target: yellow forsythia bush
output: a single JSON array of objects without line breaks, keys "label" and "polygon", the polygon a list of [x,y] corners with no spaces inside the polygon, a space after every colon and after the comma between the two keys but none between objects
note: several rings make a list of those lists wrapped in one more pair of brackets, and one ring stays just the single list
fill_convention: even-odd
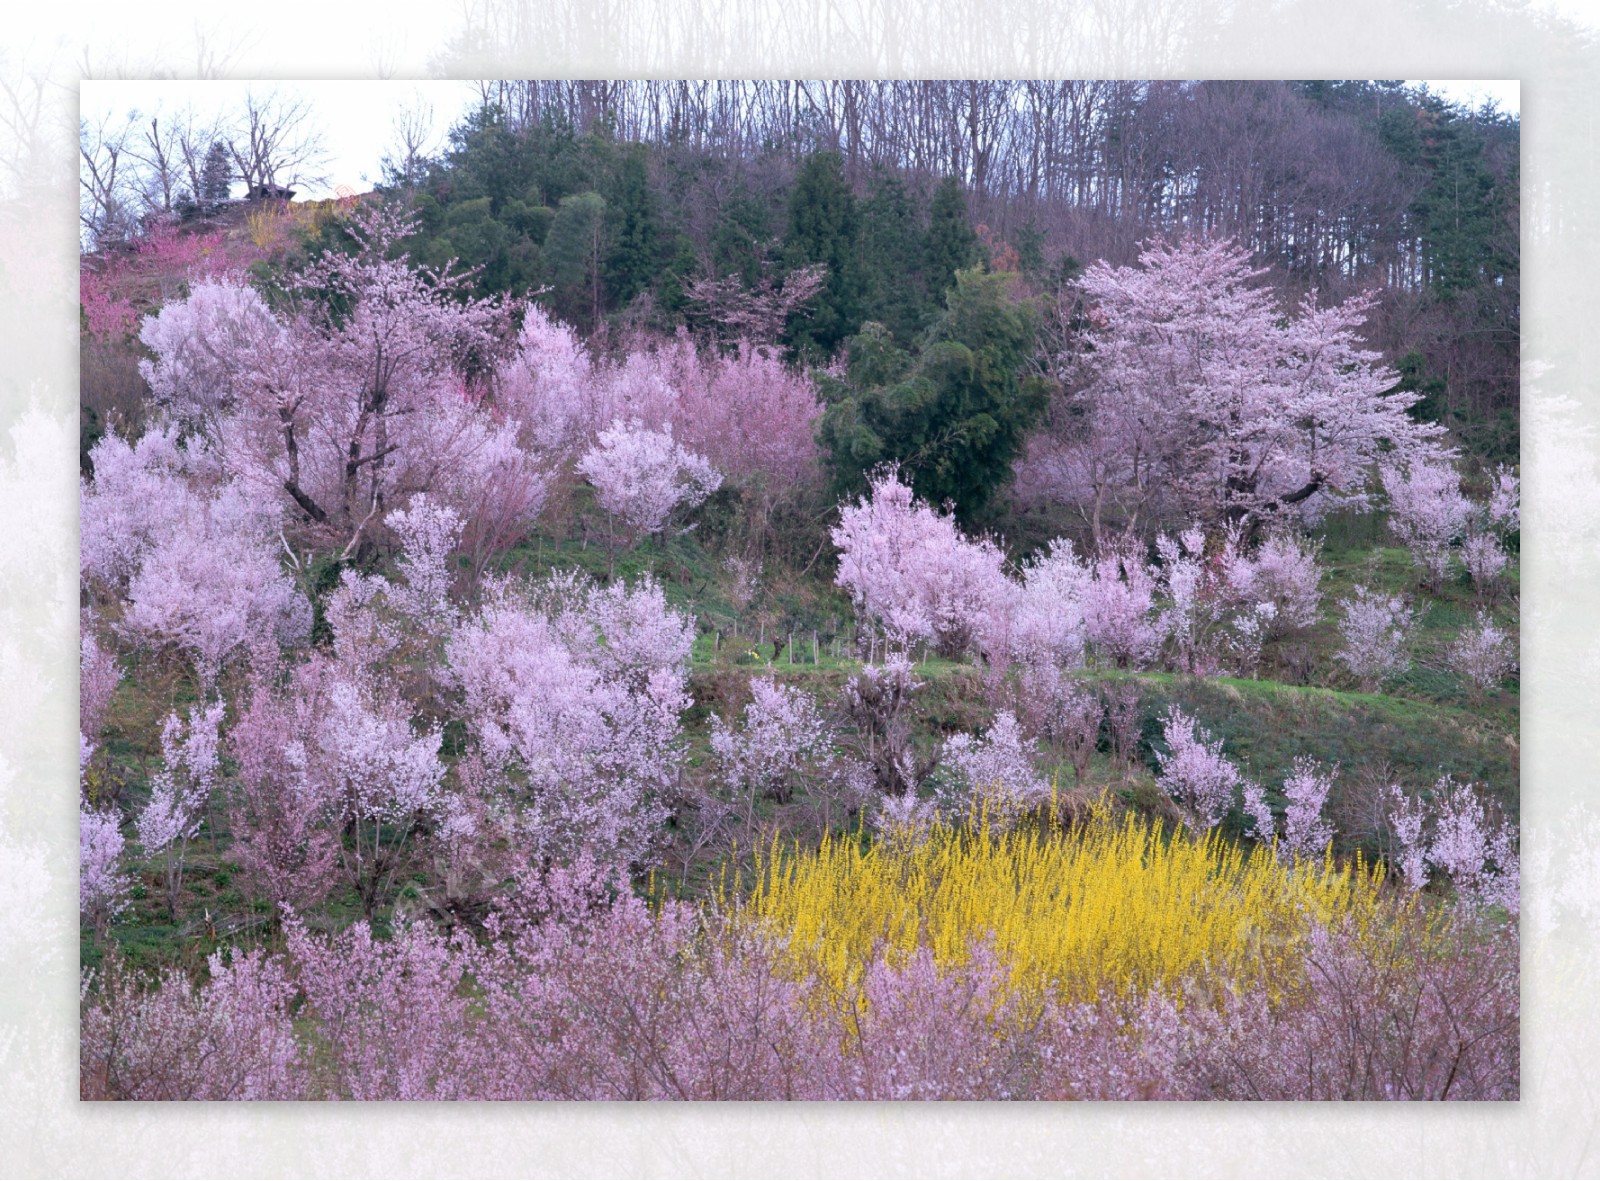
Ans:
[{"label": "yellow forsythia bush", "polygon": [[842,995],[876,954],[897,961],[926,945],[940,964],[963,963],[978,943],[988,944],[1018,990],[1051,990],[1066,1001],[1170,990],[1211,980],[1278,996],[1301,978],[1305,941],[1313,923],[1368,929],[1393,902],[1380,899],[1378,870],[1321,860],[1282,865],[1269,847],[1242,848],[1218,835],[1166,831],[1160,823],[1131,814],[1120,819],[1102,802],[1079,828],[991,830],[937,823],[926,841],[915,845],[830,839],[814,852],[771,848],[758,861],[756,884],[738,914],[782,938],[795,971],[817,977]]}]

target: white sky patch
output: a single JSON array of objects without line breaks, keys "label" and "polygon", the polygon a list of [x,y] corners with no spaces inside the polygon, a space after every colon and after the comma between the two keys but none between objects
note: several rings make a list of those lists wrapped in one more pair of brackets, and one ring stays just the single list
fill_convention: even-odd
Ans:
[{"label": "white sky patch", "polygon": [[1464,104],[1477,111],[1486,100],[1493,101],[1502,113],[1520,116],[1520,80],[1459,80],[1452,80],[1428,80],[1424,83],[1430,91],[1440,95],[1451,102]]},{"label": "white sky patch", "polygon": [[80,116],[92,123],[103,117],[119,121],[131,112],[138,112],[146,123],[153,114],[169,119],[190,108],[199,118],[233,117],[243,110],[247,94],[263,97],[277,90],[286,96],[303,97],[311,107],[309,123],[321,135],[326,151],[326,184],[298,187],[297,197],[313,199],[333,196],[342,185],[364,193],[382,180],[381,160],[398,144],[394,121],[404,111],[422,104],[432,108],[433,127],[431,152],[443,147],[448,130],[478,103],[475,84],[458,80],[416,81],[370,80],[342,81],[310,80],[282,81],[188,81],[84,80],[80,94]]}]

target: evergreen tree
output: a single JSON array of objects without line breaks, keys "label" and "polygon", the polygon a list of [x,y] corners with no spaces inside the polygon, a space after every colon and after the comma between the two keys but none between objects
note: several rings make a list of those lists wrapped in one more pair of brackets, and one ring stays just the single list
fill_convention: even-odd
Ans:
[{"label": "evergreen tree", "polygon": [[789,225],[785,243],[785,260],[790,269],[821,262],[828,267],[827,283],[810,316],[797,320],[790,341],[798,352],[828,356],[859,326],[862,288],[858,263],[859,221],[855,198],[844,179],[841,158],[836,152],[819,152],[808,157],[797,176],[789,201]]},{"label": "evergreen tree", "polygon": [[712,269],[716,278],[735,275],[747,286],[753,286],[764,274],[768,248],[772,235],[769,213],[765,203],[741,188],[721,204],[710,240]]},{"label": "evergreen tree", "polygon": [[659,274],[664,240],[654,193],[650,186],[646,164],[646,153],[642,145],[636,145],[621,154],[619,170],[606,213],[607,230],[610,246],[606,260],[605,285],[614,308],[626,305],[640,292],[648,289]]},{"label": "evergreen tree", "polygon": [[901,342],[909,342],[925,325],[926,319],[921,277],[924,234],[918,222],[916,203],[904,184],[894,173],[882,172],[875,177],[868,197],[861,207],[863,268],[866,276],[863,314],[867,319],[881,323]]},{"label": "evergreen tree", "polygon": [[233,171],[226,145],[218,141],[213,141],[204,160],[200,181],[201,190],[199,197],[202,206],[212,206],[229,198]]},{"label": "evergreen tree", "polygon": [[1037,331],[1037,313],[1032,303],[1014,294],[1015,275],[959,271],[945,307],[915,360],[895,346],[883,326],[870,323],[850,342],[849,377],[822,390],[827,407],[818,432],[838,495],[851,495],[865,488],[867,474],[881,462],[896,461],[918,495],[934,505],[952,501],[960,518],[969,522],[982,516],[1008,478],[1026,437],[1046,409],[1046,382],[1028,373]]},{"label": "evergreen tree", "polygon": [[979,240],[969,221],[965,192],[957,179],[950,177],[943,180],[936,189],[930,204],[925,256],[925,283],[928,302],[935,309],[942,306],[944,292],[954,285],[956,272],[979,264],[981,256]]},{"label": "evergreen tree", "polygon": [[544,245],[543,257],[546,279],[554,288],[553,298],[558,314],[589,332],[596,327],[604,310],[602,275],[602,263],[605,256],[605,226],[606,202],[597,192],[585,192],[562,198]]}]

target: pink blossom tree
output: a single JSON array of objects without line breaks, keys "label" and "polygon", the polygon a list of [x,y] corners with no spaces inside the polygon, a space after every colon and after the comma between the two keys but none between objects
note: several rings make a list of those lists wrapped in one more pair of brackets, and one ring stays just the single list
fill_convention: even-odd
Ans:
[{"label": "pink blossom tree", "polygon": [[918,756],[913,744],[913,696],[926,686],[915,678],[911,661],[902,653],[889,653],[880,664],[867,663],[846,682],[842,693],[845,711],[858,733],[858,756],[871,770],[878,789],[886,796],[914,796],[930,766]]},{"label": "pink blossom tree", "polygon": [[658,585],[594,587],[570,576],[533,589],[504,583],[494,588],[478,613],[458,627],[447,648],[450,674],[462,697],[462,715],[487,764],[505,775],[505,792],[519,816],[519,834],[528,858],[535,863],[582,853],[625,864],[645,858],[663,812],[658,800],[677,775],[680,716],[689,703],[686,670],[693,623],[667,608]]},{"label": "pink blossom tree", "polygon": [[214,423],[215,416],[233,408],[253,383],[261,381],[260,360],[282,350],[284,331],[256,289],[239,279],[207,279],[193,284],[187,298],[172,301],[144,320],[138,337],[154,358],[140,361],[140,372],[150,387],[153,399],[181,423]]},{"label": "pink blossom tree", "polygon": [[454,623],[457,611],[450,596],[454,580],[450,561],[462,534],[463,524],[459,514],[449,507],[437,503],[423,492],[411,496],[407,509],[390,512],[385,522],[399,537],[401,545],[399,564],[404,575],[404,585],[393,588],[390,598],[405,619],[429,634],[445,635]]},{"label": "pink blossom tree", "polygon": [[125,908],[130,880],[120,865],[125,843],[120,827],[120,818],[115,811],[80,805],[80,851],[79,868],[80,914],[101,935],[106,927]]},{"label": "pink blossom tree", "polygon": [[241,649],[259,658],[304,639],[311,629],[310,605],[282,569],[278,553],[241,489],[231,485],[215,498],[193,502],[187,515],[151,546],[129,583],[122,632],[140,643],[155,647],[174,645],[189,656],[204,688],[214,684],[225,662]]},{"label": "pink blossom tree", "polygon": [[1077,557],[1070,540],[1058,539],[1042,554],[1023,565],[1020,590],[1011,599],[1008,637],[1012,656],[1032,668],[1049,666],[1054,669],[1077,667],[1083,663],[1087,638],[1084,604],[1092,574]]},{"label": "pink blossom tree", "polygon": [[1333,836],[1332,826],[1321,818],[1338,772],[1338,767],[1326,768],[1316,760],[1300,755],[1294,761],[1291,773],[1284,782],[1283,791],[1287,804],[1282,851],[1296,857],[1317,857],[1325,851]]},{"label": "pink blossom tree", "polygon": [[814,698],[800,689],[783,685],[770,676],[750,681],[752,700],[743,710],[742,725],[736,730],[720,717],[713,718],[710,743],[729,786],[748,797],[747,824],[753,819],[755,798],[763,792],[782,802],[787,802],[796,786],[804,787],[817,778],[833,751],[831,728],[824,720]]},{"label": "pink blossom tree", "polygon": [[1072,762],[1076,784],[1083,784],[1096,749],[1101,725],[1106,713],[1105,704],[1094,691],[1051,665],[1030,665],[1025,667],[1020,683],[1024,715],[1032,732],[1064,751]]},{"label": "pink blossom tree", "polygon": [[1400,598],[1373,593],[1363,586],[1357,584],[1353,597],[1338,600],[1343,613],[1339,626],[1343,642],[1335,656],[1357,679],[1365,691],[1374,692],[1385,681],[1399,675],[1411,666],[1407,649],[1411,632],[1417,620],[1417,612],[1404,604]]},{"label": "pink blossom tree", "polygon": [[997,642],[985,643],[986,633],[996,618],[1004,618],[1012,589],[1002,570],[1003,554],[992,541],[966,539],[951,517],[939,514],[918,500],[892,468],[874,475],[867,497],[843,508],[831,538],[841,553],[835,582],[851,592],[860,621],[881,628],[891,644],[901,647],[930,642],[945,656],[961,656],[976,644],[986,646],[992,658],[1006,655]]},{"label": "pink blossom tree", "polygon": [[1447,457],[1431,457],[1406,464],[1385,463],[1380,470],[1389,505],[1389,528],[1410,550],[1414,564],[1423,570],[1427,588],[1437,590],[1451,568],[1451,544],[1465,533],[1474,507],[1460,489],[1460,478]]},{"label": "pink blossom tree", "polygon": [[169,715],[161,737],[163,768],[153,777],[149,801],[137,819],[137,832],[146,857],[163,857],[167,907],[172,918],[176,919],[188,842],[198,833],[216,784],[218,772],[218,729],[225,707],[220,703],[191,709],[185,725],[176,714]]},{"label": "pink blossom tree", "polygon": [[229,819],[233,839],[226,855],[240,867],[244,880],[280,914],[282,907],[305,908],[321,903],[338,883],[340,833],[332,828],[326,794],[312,773],[308,741],[315,732],[314,712],[320,708],[321,665],[314,662],[293,671],[285,685],[263,674],[253,677],[246,702],[228,736],[228,748],[238,769],[230,784]]},{"label": "pink blossom tree", "polygon": [[258,682],[232,745],[240,768],[233,814],[238,832],[233,856],[268,895],[279,902],[321,898],[338,875],[356,892],[368,917],[387,901],[419,824],[438,818],[444,801],[440,728],[419,728],[394,688],[364,669],[349,667],[318,656],[297,668],[281,693]]},{"label": "pink blossom tree", "polygon": [[1164,638],[1164,621],[1156,607],[1157,578],[1136,538],[1126,536],[1102,541],[1092,564],[1093,580],[1086,586],[1083,610],[1087,639],[1100,660],[1119,668],[1143,668],[1156,657]]},{"label": "pink blossom tree", "polygon": [[418,270],[398,248],[413,226],[394,211],[373,207],[359,212],[346,227],[357,244],[355,252],[325,251],[290,284],[300,302],[286,316],[266,318],[243,288],[204,284],[181,305],[168,305],[147,329],[154,355],[148,373],[178,406],[220,396],[220,414],[204,429],[228,474],[245,482],[264,503],[280,504],[302,540],[350,556],[369,541],[368,529],[412,492],[429,491],[467,513],[487,476],[503,477],[521,488],[514,515],[526,515],[543,496],[536,466],[517,444],[515,423],[496,423],[473,386],[498,363],[506,329],[504,309],[494,302],[462,298],[464,275]]},{"label": "pink blossom tree", "polygon": [[721,485],[721,477],[704,458],[675,443],[670,430],[655,432],[636,419],[625,423],[618,421],[599,433],[597,444],[582,456],[576,466],[595,488],[596,499],[612,524],[613,554],[616,547],[616,523],[621,520],[627,545],[664,530],[674,511],[693,509]]},{"label": "pink blossom tree", "polygon": [[1234,805],[1236,792],[1244,781],[1237,767],[1223,754],[1222,743],[1176,706],[1170,706],[1163,720],[1162,735],[1166,750],[1157,750],[1156,755],[1160,772],[1156,782],[1179,803],[1195,827],[1214,828]]},{"label": "pink blossom tree", "polygon": [[1449,775],[1441,776],[1424,799],[1407,794],[1397,784],[1390,787],[1386,820],[1395,846],[1392,854],[1400,864],[1405,881],[1412,890],[1420,889],[1430,881],[1430,870],[1447,875],[1460,901],[1470,906],[1497,905],[1515,915],[1520,907],[1520,861],[1517,828],[1489,801],[1480,785],[1458,783]]},{"label": "pink blossom tree", "polygon": [[1472,627],[1464,630],[1448,650],[1447,656],[1451,668],[1467,681],[1475,698],[1497,687],[1511,671],[1515,664],[1515,650],[1508,633],[1495,624],[1487,614],[1480,610]]},{"label": "pink blossom tree", "polygon": [[1187,238],[1177,243],[1156,242],[1143,250],[1137,267],[1091,266],[1081,281],[1091,311],[1093,346],[1077,362],[1077,414],[1061,416],[1076,425],[1033,451],[1029,471],[1061,484],[1055,492],[1078,505],[1098,541],[1109,508],[1130,520],[1155,511],[1217,524],[1226,520],[1256,524],[1291,511],[1315,513],[1334,503],[1364,505],[1372,464],[1385,446],[1407,455],[1435,440],[1443,428],[1414,421],[1407,412],[1419,395],[1392,391],[1398,378],[1356,335],[1374,301],[1362,296],[1325,309],[1309,297],[1287,314],[1270,291],[1255,284],[1266,272],[1251,267],[1248,252],[1231,242]]},{"label": "pink blossom tree", "polygon": [[1025,737],[1012,711],[999,711],[991,728],[980,737],[961,733],[946,739],[941,750],[938,796],[942,810],[961,820],[987,824],[997,831],[1012,827],[1025,812],[1049,803],[1052,787],[1036,770],[1037,745]]},{"label": "pink blossom tree", "polygon": [[93,797],[87,774],[88,766],[96,751],[108,706],[122,677],[114,653],[102,647],[86,623],[80,644],[80,785],[86,803],[100,806],[110,801]]}]

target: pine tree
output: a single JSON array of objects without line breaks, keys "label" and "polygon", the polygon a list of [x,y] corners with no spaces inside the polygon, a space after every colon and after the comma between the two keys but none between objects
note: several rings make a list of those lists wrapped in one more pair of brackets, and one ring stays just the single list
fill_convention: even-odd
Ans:
[{"label": "pine tree", "polygon": [[644,146],[636,145],[621,155],[619,171],[607,209],[607,228],[610,246],[606,261],[606,287],[614,307],[625,306],[640,292],[649,288],[659,272],[664,241],[654,193],[650,187]]},{"label": "pine tree", "polygon": [[226,146],[219,141],[213,141],[205,157],[200,182],[201,191],[199,196],[202,206],[211,207],[217,203],[229,199],[233,172]]},{"label": "pine tree", "polygon": [[944,292],[955,284],[956,272],[977,264],[980,259],[979,239],[969,222],[965,195],[960,182],[951,176],[942,181],[935,191],[929,210],[930,224],[926,240],[925,263],[925,287],[929,304],[934,310],[942,305]]},{"label": "pine tree", "polygon": [[798,352],[829,355],[860,325],[861,279],[858,263],[859,219],[854,195],[844,180],[841,157],[836,153],[824,152],[811,155],[801,168],[790,197],[788,233],[785,244],[785,261],[791,269],[820,262],[828,267],[827,285],[810,316],[798,322],[792,333],[791,342]]},{"label": "pine tree", "polygon": [[916,203],[899,178],[890,173],[880,173],[874,180],[869,197],[862,205],[862,252],[866,282],[863,314],[866,319],[884,324],[900,342],[908,342],[926,325],[925,305],[920,278],[925,240],[918,222]]}]

